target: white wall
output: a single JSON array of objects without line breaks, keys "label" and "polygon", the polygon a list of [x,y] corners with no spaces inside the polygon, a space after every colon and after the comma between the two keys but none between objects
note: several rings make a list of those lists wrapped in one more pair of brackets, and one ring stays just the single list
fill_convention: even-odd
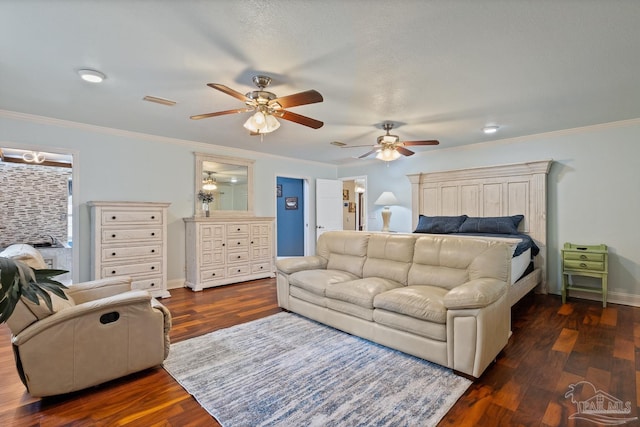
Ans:
[{"label": "white wall", "polygon": [[[337,166],[268,155],[207,144],[146,135],[10,112],[0,110],[0,146],[48,151],[68,151],[77,154],[74,166],[74,202],[79,208],[79,224],[78,235],[74,237],[74,249],[77,253],[78,281],[90,280],[90,217],[86,202],[93,200],[118,201],[150,201],[171,203],[168,212],[168,280],[174,285],[184,280],[185,254],[185,227],[182,218],[192,216],[194,208],[193,188],[195,168],[194,152],[254,159],[254,183],[255,189],[254,212],[260,216],[275,216],[275,197],[276,175],[308,177],[310,181],[309,210],[315,212],[315,178],[336,179]],[[312,217],[309,226],[311,230],[315,230],[315,221]]]},{"label": "white wall", "polygon": [[[357,163],[339,167],[338,176],[368,175],[369,209],[376,219],[369,219],[369,230],[378,230],[381,226],[380,207],[372,204],[382,191],[393,191],[401,204],[392,208],[391,229],[402,232],[411,232],[411,208],[410,185],[406,175],[410,173],[429,172],[550,159],[554,160],[548,179],[548,242],[549,286],[552,293],[559,293],[561,278],[560,250],[564,242],[587,244],[606,243],[609,247],[609,300],[635,304],[640,304],[640,260],[638,220],[640,215],[640,119],[531,136],[513,140],[497,141],[452,149],[441,148],[420,153],[416,149],[416,155],[386,164],[380,161]],[[446,140],[441,142],[441,146],[446,146]]]},{"label": "white wall", "polygon": [[558,292],[560,280],[560,249],[564,242],[587,244],[606,243],[610,248],[609,300],[640,304],[640,254],[637,239],[640,234],[634,225],[640,217],[640,174],[638,161],[640,154],[640,119],[526,137],[515,140],[488,142],[460,148],[439,148],[414,155],[388,164],[378,161],[366,161],[338,167],[324,164],[265,155],[206,144],[138,134],[4,111],[0,110],[0,146],[68,150],[78,154],[74,201],[78,203],[80,225],[76,249],[79,253],[79,280],[89,280],[89,214],[86,202],[90,200],[129,200],[170,202],[168,239],[169,243],[168,278],[175,283],[184,278],[184,224],[181,218],[193,215],[194,151],[255,159],[255,214],[263,216],[275,216],[275,183],[277,175],[310,178],[308,208],[311,213],[310,229],[315,230],[315,178],[335,179],[339,177],[368,176],[368,230],[381,228],[380,207],[372,204],[382,191],[393,191],[401,205],[392,207],[391,230],[411,232],[410,186],[406,174],[550,159],[554,160],[548,181],[548,244],[549,285],[552,292]]}]

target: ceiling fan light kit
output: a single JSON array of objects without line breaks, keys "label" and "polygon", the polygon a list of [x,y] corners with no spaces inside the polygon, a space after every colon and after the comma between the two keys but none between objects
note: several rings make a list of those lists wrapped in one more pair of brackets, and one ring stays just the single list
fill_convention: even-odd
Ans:
[{"label": "ceiling fan light kit", "polygon": [[196,120],[223,115],[248,112],[256,112],[242,125],[253,134],[263,134],[273,132],[281,126],[276,117],[317,129],[323,126],[323,122],[288,111],[287,108],[315,103],[324,101],[322,95],[314,90],[310,90],[278,98],[274,93],[264,90],[271,82],[271,78],[263,75],[253,76],[253,81],[259,90],[243,94],[221,84],[213,83],[206,84],[212,88],[218,90],[244,102],[247,107],[191,116],[191,119]]},{"label": "ceiling fan light kit", "polygon": [[[408,146],[438,145],[440,141],[434,140],[408,141],[400,141],[400,138],[396,135],[389,134],[394,125],[392,122],[386,122],[381,126],[386,132],[386,134],[378,137],[375,145],[372,146],[370,151],[358,157],[359,158],[365,158],[375,153],[377,159],[387,162],[396,160],[402,156],[410,156],[415,153],[405,147]],[[330,144],[345,148],[354,148],[338,141],[334,141]]]},{"label": "ceiling fan light kit", "polygon": [[379,150],[376,155],[376,158],[383,161],[387,162],[391,161],[396,160],[401,157],[401,154],[395,149],[390,147],[386,147]]}]

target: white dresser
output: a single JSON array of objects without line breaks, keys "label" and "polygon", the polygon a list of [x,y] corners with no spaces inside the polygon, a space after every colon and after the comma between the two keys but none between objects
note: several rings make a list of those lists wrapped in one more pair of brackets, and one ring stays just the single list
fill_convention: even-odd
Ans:
[{"label": "white dresser", "polygon": [[167,209],[170,203],[142,202],[116,202],[92,201],[87,203],[91,213],[91,239],[92,243],[91,264],[91,279],[96,279],[122,275],[131,276],[133,280],[132,288],[149,290],[156,297],[170,297],[167,287]]},{"label": "white dresser", "polygon": [[186,286],[196,291],[211,287],[268,277],[275,277],[273,228],[274,218],[270,217],[256,217],[250,216],[238,218],[215,218],[207,217],[185,218],[186,230]]}]

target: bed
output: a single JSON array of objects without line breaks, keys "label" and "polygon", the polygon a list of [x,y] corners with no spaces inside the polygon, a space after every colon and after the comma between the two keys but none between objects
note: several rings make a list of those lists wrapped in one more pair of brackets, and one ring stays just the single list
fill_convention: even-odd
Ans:
[{"label": "bed", "polygon": [[407,175],[411,183],[412,191],[412,230],[416,230],[422,219],[440,217],[459,218],[463,217],[477,219],[476,223],[485,223],[491,218],[507,219],[521,216],[515,233],[485,233],[482,226],[470,233],[468,226],[461,235],[470,237],[505,241],[514,245],[514,249],[524,240],[530,240],[533,244],[530,250],[516,251],[512,265],[512,281],[509,291],[509,301],[512,306],[533,289],[539,293],[547,293],[547,246],[546,199],[547,177],[552,160],[530,162],[438,172],[419,173]]}]

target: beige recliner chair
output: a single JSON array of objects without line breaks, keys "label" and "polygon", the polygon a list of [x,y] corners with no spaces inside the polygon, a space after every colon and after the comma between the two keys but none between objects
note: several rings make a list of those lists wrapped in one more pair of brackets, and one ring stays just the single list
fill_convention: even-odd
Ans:
[{"label": "beige recliner chair", "polygon": [[12,332],[12,340],[17,368],[23,382],[31,395],[40,397],[67,393],[103,383],[107,381],[162,364],[169,352],[169,332],[171,325],[171,317],[169,311],[146,291],[131,289],[131,278],[123,276],[70,285],[65,292],[69,297],[68,301],[53,295],[53,312],[49,311],[44,303],[37,305],[23,298],[18,304],[7,323]]}]

